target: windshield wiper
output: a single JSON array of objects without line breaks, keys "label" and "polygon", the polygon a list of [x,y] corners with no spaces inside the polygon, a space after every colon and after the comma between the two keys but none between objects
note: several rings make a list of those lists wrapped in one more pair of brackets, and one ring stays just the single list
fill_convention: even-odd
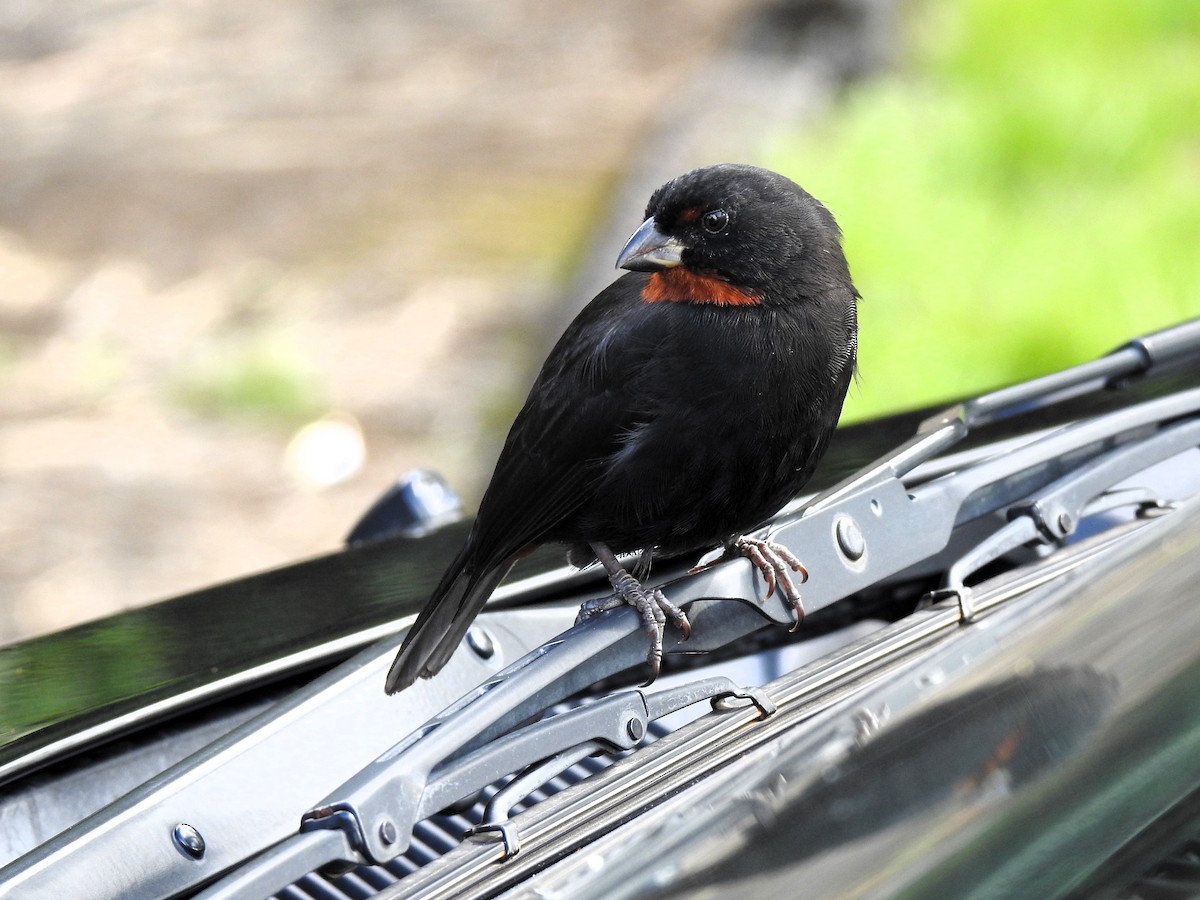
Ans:
[{"label": "windshield wiper", "polygon": [[[202,896],[268,895],[326,863],[381,864],[406,852],[416,821],[470,794],[499,773],[524,772],[500,800],[510,804],[546,773],[596,749],[635,747],[661,712],[703,700],[750,703],[767,715],[771,698],[725,681],[702,681],[664,692],[625,691],[567,712],[544,714],[594,684],[643,663],[646,644],[633,609],[617,609],[564,631],[581,596],[554,605],[483,613],[473,638],[481,650],[495,642],[490,668],[464,651],[442,675],[388,699],[382,695],[382,672],[400,640],[397,636],[321,677],[317,682],[0,872],[3,886],[38,896],[121,896],[128,888],[126,867],[96,868],[96,857],[141,860],[146,890],[167,896],[190,890],[259,853]],[[767,528],[771,539],[788,546],[813,573],[804,590],[805,607],[812,612],[898,575],[949,573],[944,591],[958,600],[963,620],[975,614],[966,585],[972,572],[1021,543],[1064,541],[1082,516],[1120,504],[1156,509],[1165,500],[1138,490],[1109,490],[1141,469],[1197,443],[1200,388],[1178,391],[1007,442],[1003,452],[965,454],[952,465],[928,464],[981,425],[1137,378],[1171,363],[1200,356],[1199,319],[1137,340],[1098,360],[956,405],[924,421],[910,440]],[[667,652],[701,652],[721,647],[770,623],[791,626],[793,610],[779,595],[769,596],[749,561],[733,560],[669,582],[663,588],[677,605],[686,607],[694,628],[690,642],[667,641]],[[156,842],[164,821],[185,822],[203,812],[214,838],[199,857],[187,858],[166,839]],[[307,753],[301,775],[293,764],[272,805],[263,797],[280,776],[279,760]],[[387,730],[441,708],[442,712],[395,744]],[[489,822],[515,848],[499,810]],[[496,659],[517,659],[494,676]]]},{"label": "windshield wiper", "polygon": [[[1123,504],[1162,507],[1163,499],[1138,491],[1108,492],[1128,476],[1200,443],[1200,387],[1052,429],[1013,450],[911,487],[903,480],[918,466],[951,447],[979,425],[1146,374],[1158,367],[1200,353],[1199,319],[1134,341],[1098,360],[958,404],[924,421],[912,439],[767,529],[770,537],[800,556],[814,575],[803,596],[810,612],[935,558],[949,547],[955,528],[1006,511],[1013,519],[1006,527],[998,516],[988,535],[951,566],[946,591],[958,599],[964,621],[973,614],[964,580],[985,563],[1022,544],[1041,539],[1053,542],[1065,540],[1082,516]],[[326,863],[383,864],[406,851],[413,826],[424,817],[477,791],[492,778],[533,767],[546,759],[604,738],[622,749],[637,742],[613,740],[623,721],[644,723],[649,703],[669,706],[684,694],[648,695],[635,691],[611,696],[612,706],[559,714],[512,732],[513,728],[594,683],[639,664],[645,652],[636,613],[624,608],[577,625],[487,681],[395,746],[305,815],[300,833],[206,893],[210,898],[269,893]],[[722,646],[770,622],[790,625],[793,612],[779,596],[768,596],[748,562],[732,561],[670,582],[664,589],[693,621],[693,636],[685,646],[676,639],[668,650],[702,651]],[[698,684],[688,697],[753,696],[730,685]],[[753,701],[765,712],[770,702],[760,696]]]}]

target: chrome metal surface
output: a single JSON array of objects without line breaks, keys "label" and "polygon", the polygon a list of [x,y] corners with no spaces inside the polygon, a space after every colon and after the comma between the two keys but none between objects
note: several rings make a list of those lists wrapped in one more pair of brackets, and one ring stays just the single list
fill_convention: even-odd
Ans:
[{"label": "chrome metal surface", "polygon": [[511,773],[521,771],[552,756],[578,749],[589,753],[605,749],[626,750],[641,741],[652,721],[699,702],[729,695],[749,699],[761,715],[770,705],[753,690],[741,689],[725,678],[704,679],[650,694],[640,690],[624,691],[523,727],[459,756],[467,743],[462,736],[494,725],[477,715],[488,709],[491,692],[502,688],[483,685],[467,703],[460,703],[422,728],[420,735],[438,735],[442,741],[416,739],[389,751],[304,815],[302,833],[269,853],[245,872],[235,873],[199,896],[209,900],[246,896],[267,886],[273,892],[301,877],[313,868],[311,857],[292,846],[313,843],[313,836],[334,827],[347,833],[347,855],[322,862],[385,864],[408,848],[408,838],[419,821]]},{"label": "chrome metal surface", "polygon": [[[957,609],[944,606],[921,611],[766,685],[763,692],[778,706],[776,716],[759,721],[741,711],[715,713],[664,738],[579,788],[568,790],[516,817],[512,827],[521,829],[522,856],[497,869],[495,848],[466,844],[405,880],[402,892],[382,895],[391,897],[486,896],[574,853],[575,862],[558,862],[563,874],[545,875],[525,889],[571,897],[593,874],[597,860],[612,861],[605,850],[574,852],[607,834],[637,809],[652,808],[638,817],[645,834],[669,833],[703,809],[706,822],[714,814],[704,796],[708,790],[736,792],[743,759],[758,748],[769,756],[802,739],[818,767],[861,743],[863,709],[877,720],[894,721],[929,690],[954,678],[955,671],[967,671],[996,646],[994,632],[960,627]],[[1029,594],[1031,590],[1096,561],[1123,538],[1116,533],[1073,548],[1020,575],[1001,578],[981,593],[981,610],[988,613]],[[810,739],[805,736],[808,722],[844,713],[844,719]],[[910,675],[916,662],[938,654],[950,660],[923,668],[918,676]],[[876,686],[892,686],[886,700],[866,699],[866,691]],[[705,785],[679,803],[665,804],[693,783]],[[632,839],[622,830],[611,841],[620,845]],[[605,896],[602,889],[588,896]]]},{"label": "chrome metal surface", "polygon": [[489,631],[481,625],[475,624],[467,632],[466,639],[468,646],[482,659],[490,659],[495,652],[495,643]]},{"label": "chrome metal surface", "polygon": [[839,549],[847,559],[853,562],[861,559],[866,550],[865,542],[861,530],[853,519],[848,516],[842,516],[837,519],[835,528]]},{"label": "chrome metal surface", "polygon": [[[430,896],[470,867],[478,877],[464,897],[521,881],[523,892],[572,897],[784,896],[803,883],[822,896],[1058,896],[1068,892],[1136,832],[1200,786],[1200,607],[1193,587],[1200,576],[1200,506],[1195,501],[1148,527],[1136,523],[1062,553],[1076,557],[1073,572],[1028,591],[1014,581],[980,587],[981,608],[991,612],[967,628],[949,626],[921,654],[879,676],[844,684],[823,710],[798,723],[809,704],[781,704],[778,716],[747,729],[719,772],[688,788],[703,756],[691,742],[712,725],[697,723],[611,770],[585,792],[571,790],[516,818],[526,842],[522,856],[488,873],[465,849],[417,874],[406,887],[406,896]],[[605,797],[629,797],[653,755],[668,757],[661,766],[683,788],[630,826],[611,832],[585,824],[616,813],[598,808]],[[572,839],[587,846],[537,876],[531,874],[564,848],[542,823],[562,830],[569,821]],[[863,738],[856,717],[860,709],[888,711],[886,725]],[[917,618],[956,615],[933,609]],[[767,688],[779,700],[779,683]]]},{"label": "chrome metal surface", "polygon": [[1030,407],[1051,405],[1121,380],[1146,375],[1156,368],[1192,358],[1200,351],[1200,319],[1194,319],[1149,335],[1136,338],[1106,356],[1073,367],[988,393],[940,411],[922,421],[915,435],[893,451],[819,496],[809,504],[809,510],[819,510],[838,500],[843,493],[856,490],[877,480],[903,476],[925,461],[940,454],[963,438],[973,429],[996,420],[1028,411]]},{"label": "chrome metal surface", "polygon": [[[408,624],[464,538],[466,523],[443,528],[419,540],[385,540],[218,586],[9,647],[0,647],[0,692],[8,701],[0,709],[0,783],[139,726],[277,677],[336,660]],[[1063,379],[1056,375],[990,395],[1015,402],[1022,415],[997,422],[995,415],[975,419],[956,452],[911,471],[913,459],[959,439],[958,414],[942,417],[949,438],[920,435],[882,461],[890,473],[906,471],[909,484],[977,462],[984,453],[1006,454],[1057,426],[1175,391],[1170,380],[1141,377],[1200,355],[1196,321],[1131,342],[1124,350]],[[839,485],[890,446],[904,442],[922,415],[913,413],[839,430],[811,486],[824,491],[813,510],[835,500]],[[543,553],[521,563],[521,580],[502,587],[493,599],[496,606],[563,594],[598,582],[595,572],[567,569],[556,554]],[[79,679],[77,671],[125,671],[136,656],[141,677]],[[1122,381],[1120,391],[1093,390],[1098,384]],[[1052,388],[1046,402],[1037,392]],[[671,563],[657,569],[669,575]]]},{"label": "chrome metal surface", "polygon": [[[1159,615],[1139,625],[1129,622],[1128,605],[1146,598],[1127,577],[1119,581],[1135,595],[1111,596],[1115,570],[1150,549],[1160,551],[1154,571],[1170,575],[1178,558],[1200,559],[1200,508],[1152,530],[1137,523],[1064,552],[1042,573],[1042,565],[980,588],[982,619],[963,629],[953,608],[932,608],[765,688],[779,704],[779,714],[757,724],[711,715],[643,750],[638,755],[514,818],[522,836],[522,855],[497,866],[495,848],[465,844],[380,897],[486,896],[521,883],[521,894],[586,898],[631,898],[635,896],[783,896],[802,883],[815,895],[880,895],[959,896],[965,883],[989,882],[981,896],[1051,896],[1071,861],[1103,858],[1102,850],[1056,860],[1048,873],[1039,837],[1047,826],[1077,854],[1088,840],[1069,831],[1080,823],[1047,809],[1052,800],[1034,792],[1040,778],[1059,778],[1070,759],[1084,764],[1094,780],[1115,748],[1104,750],[1103,731],[1119,706],[1132,715],[1141,699],[1200,665],[1200,608],[1180,596],[1158,596],[1156,609],[1189,607],[1182,634]],[[1028,791],[1049,818],[995,836],[995,818],[1010,815],[1009,798]],[[1169,672],[1146,672],[1145,646],[1135,639],[1150,634],[1179,651]],[[1171,784],[1157,789],[1157,804],[1188,790],[1188,767],[1172,766]],[[1010,708],[994,708],[988,684],[1016,691]],[[1026,845],[1037,862],[1007,863],[1010,846]],[[984,717],[962,738],[963,716],[975,709]],[[1140,767],[1153,761],[1152,734],[1147,734]],[[1094,834],[1121,815],[1112,810],[1090,828]],[[939,881],[926,881],[925,867],[944,864]],[[1094,783],[1075,800],[1086,806],[1097,791]],[[1070,570],[1069,592],[1050,587]],[[1007,719],[1031,708],[1039,718]],[[882,726],[860,728],[864,713]],[[961,839],[965,829],[986,848]],[[1105,664],[1122,660],[1120,677]],[[1129,696],[1130,679],[1142,689]]]},{"label": "chrome metal surface", "polygon": [[[133,896],[169,896],[213,878],[295,831],[302,811],[393,743],[396,734],[405,732],[513,658],[522,655],[569,623],[574,614],[573,606],[554,609],[488,613],[487,627],[496,636],[499,652],[485,662],[464,646],[439,676],[391,700],[382,691],[382,677],[401,638],[394,637],[357,656],[263,714],[0,871],[0,896],[119,898]],[[203,858],[185,859],[169,838],[180,821],[207,837]]]}]

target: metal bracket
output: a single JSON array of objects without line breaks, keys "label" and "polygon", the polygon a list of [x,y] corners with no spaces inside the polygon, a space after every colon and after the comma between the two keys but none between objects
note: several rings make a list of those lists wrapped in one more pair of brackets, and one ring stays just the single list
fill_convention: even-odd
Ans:
[{"label": "metal bracket", "polygon": [[467,836],[472,837],[491,835],[498,835],[502,843],[502,852],[501,861],[506,861],[516,856],[520,851],[519,829],[508,819],[495,822],[485,821],[466,832]]},{"label": "metal bracket", "polygon": [[485,808],[480,824],[466,832],[471,836],[499,834],[503,843],[502,861],[517,855],[520,849],[519,832],[516,826],[509,818],[512,808],[553,778],[586,757],[603,749],[598,741],[590,741],[572,748],[528,769],[495,794]]}]

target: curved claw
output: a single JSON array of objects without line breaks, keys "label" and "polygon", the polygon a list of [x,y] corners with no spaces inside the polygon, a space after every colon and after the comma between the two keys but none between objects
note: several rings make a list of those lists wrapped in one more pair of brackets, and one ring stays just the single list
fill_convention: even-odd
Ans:
[{"label": "curved claw", "polygon": [[778,586],[792,609],[796,619],[790,631],[795,632],[803,621],[804,610],[800,594],[791,577],[791,572],[800,573],[802,585],[808,580],[808,572],[801,562],[787,547],[764,539],[750,538],[742,536],[733,543],[732,549],[749,560],[762,574],[767,588],[766,599],[770,598]]},{"label": "curved claw", "polygon": [[647,687],[653,684],[660,673],[661,659],[661,651],[652,646],[647,656],[647,664],[649,669],[649,673],[646,680],[640,683],[638,687]]},{"label": "curved claw", "polygon": [[805,611],[799,594],[797,593],[795,600],[790,603],[795,617],[795,621],[789,629],[789,633],[795,633],[801,625],[805,616]]},{"label": "curved claw", "polygon": [[779,556],[772,551],[766,542],[758,543],[749,541],[743,538],[738,547],[740,553],[747,558],[762,574],[767,587],[766,600],[774,594],[777,584],[776,572],[782,570],[782,561]]},{"label": "curved claw", "polygon": [[642,623],[642,628],[650,643],[646,660],[650,671],[649,678],[642,686],[647,686],[653,683],[660,672],[666,621],[670,619],[681,632],[685,641],[691,637],[690,623],[684,611],[669,601],[660,589],[648,591],[634,578],[622,569],[610,579],[615,592],[609,597],[590,600],[582,604],[576,619],[577,624],[606,611],[625,605],[632,606],[638,613]]},{"label": "curved claw", "polygon": [[665,617],[670,619],[680,631],[684,642],[690,639],[692,631],[690,623],[685,612],[666,598],[661,589],[655,589],[652,593],[652,598]]}]

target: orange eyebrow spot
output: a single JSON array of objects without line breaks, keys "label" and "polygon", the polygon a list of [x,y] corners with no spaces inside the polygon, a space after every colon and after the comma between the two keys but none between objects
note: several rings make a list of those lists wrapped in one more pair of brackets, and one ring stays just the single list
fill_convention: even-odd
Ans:
[{"label": "orange eyebrow spot", "polygon": [[694,206],[683,209],[677,216],[677,222],[686,224],[696,220],[699,216],[701,212],[701,206]]},{"label": "orange eyebrow spot", "polygon": [[762,303],[760,298],[715,277],[696,274],[679,266],[668,270],[652,274],[641,292],[642,300],[649,303],[660,302],[689,302],[724,306],[755,305]]}]

